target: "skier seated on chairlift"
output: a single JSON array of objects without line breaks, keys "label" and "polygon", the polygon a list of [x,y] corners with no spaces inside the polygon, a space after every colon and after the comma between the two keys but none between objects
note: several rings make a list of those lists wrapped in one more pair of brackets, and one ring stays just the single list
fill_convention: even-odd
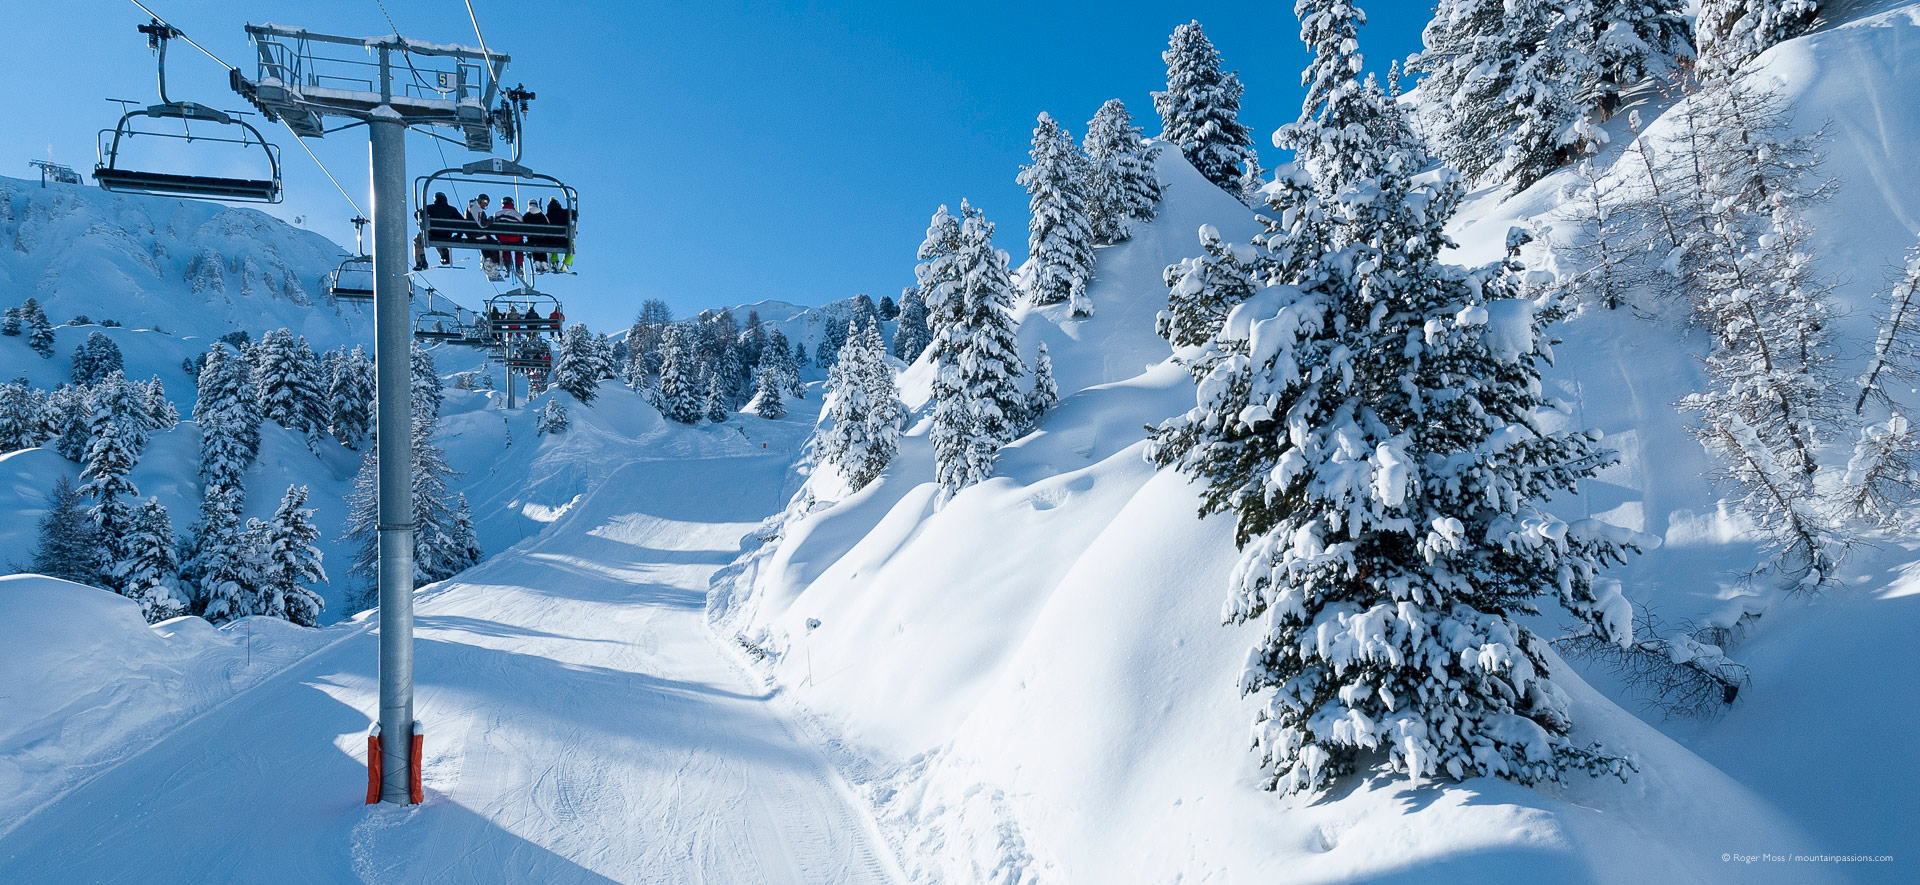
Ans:
[{"label": "skier seated on chairlift", "polygon": [[[436,192],[433,203],[426,207],[424,211],[428,217],[437,219],[458,220],[464,216],[451,205],[445,192]],[[415,271],[423,271],[427,269],[425,246],[420,235],[415,236]],[[440,267],[448,267],[452,264],[449,248],[443,245],[436,245],[440,260]],[[445,232],[435,238],[436,242],[457,240],[461,236],[455,232]]]},{"label": "skier seated on chairlift", "polygon": [[[576,216],[558,199],[549,199],[544,216],[547,224],[560,228],[558,235],[549,238],[548,246],[560,248],[567,247],[566,228]],[[549,272],[564,273],[572,273],[573,255],[569,252],[552,252],[544,256],[549,263]]]},{"label": "skier seated on chairlift", "polygon": [[[529,225],[547,226],[548,222],[547,218],[541,207],[541,201],[536,198],[528,201],[527,211],[522,214],[522,222]],[[531,252],[525,256],[534,273],[542,273],[551,272],[544,252]],[[524,242],[530,249],[546,245],[547,236],[528,236]]]},{"label": "skier seated on chairlift", "polygon": [[[466,219],[484,227],[490,224],[494,217],[489,213],[490,197],[486,194],[482,193],[468,203],[465,215]],[[482,268],[489,280],[497,282],[504,279],[504,275],[499,268],[499,251],[482,249]],[[476,234],[471,238],[480,242],[495,242],[494,238],[488,235]]]},{"label": "skier seated on chairlift", "polygon": [[[524,220],[520,212],[516,209],[513,197],[502,197],[501,207],[494,217],[498,221],[520,223]],[[499,260],[517,274],[522,270],[523,253],[518,251],[503,251]],[[505,244],[519,244],[525,241],[523,237],[503,234],[495,237],[496,241]]]}]

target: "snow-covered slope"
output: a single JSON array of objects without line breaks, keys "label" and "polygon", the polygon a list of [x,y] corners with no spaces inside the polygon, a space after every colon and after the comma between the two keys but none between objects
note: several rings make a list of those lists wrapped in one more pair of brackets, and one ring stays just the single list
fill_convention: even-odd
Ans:
[{"label": "snow-covered slope", "polygon": [[[1880,854],[1920,857],[1920,843],[1898,821],[1920,814],[1909,758],[1880,739],[1917,731],[1908,675],[1920,671],[1912,554],[1899,538],[1849,561],[1848,587],[1821,601],[1777,609],[1736,654],[1752,668],[1753,687],[1724,718],[1701,723],[1636,718],[1639,700],[1601,673],[1569,675],[1579,738],[1638,753],[1642,770],[1627,783],[1581,779],[1540,792],[1485,779],[1420,787],[1369,778],[1316,803],[1258,791],[1247,735],[1254,708],[1234,687],[1255,627],[1222,628],[1219,613],[1233,550],[1229,519],[1194,520],[1199,499],[1179,475],[1155,473],[1141,458],[1142,428],[1192,406],[1190,383],[1152,332],[1152,314],[1166,303],[1160,268],[1198,251],[1194,231],[1204,222],[1243,242],[1253,228],[1249,212],[1163,153],[1164,214],[1130,242],[1100,251],[1093,320],[1073,321],[1050,309],[1025,317],[1022,353],[1048,342],[1064,399],[1039,430],[1002,451],[997,476],[936,510],[924,408],[895,465],[875,484],[843,501],[831,480],[811,480],[825,504],[765,527],[769,541],[715,581],[716,627],[759,651],[765,669],[843,750],[920,878],[950,881],[1173,881],[1184,876],[1304,880],[1661,881],[1901,877],[1902,865],[1744,864],[1721,857],[1767,853]],[[1762,558],[1746,525],[1720,505],[1707,461],[1673,404],[1699,383],[1691,338],[1671,323],[1599,311],[1566,323],[1549,383],[1575,406],[1568,422],[1604,429],[1624,461],[1562,509],[1659,534],[1666,544],[1618,572],[1630,597],[1673,621],[1717,617],[1747,588],[1740,574]],[[1920,186],[1901,150],[1920,138],[1920,111],[1912,105],[1917,7],[1909,5],[1775,48],[1756,70],[1792,98],[1803,127],[1833,122],[1827,167],[1843,184],[1816,214],[1824,270],[1841,280],[1849,368],[1871,341],[1875,289],[1913,241]],[[1460,261],[1494,258],[1513,224],[1554,223],[1562,175],[1519,195],[1479,194],[1462,214]],[[927,365],[902,378],[910,406],[925,404]]]}]

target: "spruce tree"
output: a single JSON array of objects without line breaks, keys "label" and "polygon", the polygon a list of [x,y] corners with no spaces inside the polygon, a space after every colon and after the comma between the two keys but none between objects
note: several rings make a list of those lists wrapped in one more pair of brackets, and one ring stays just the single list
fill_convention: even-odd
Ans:
[{"label": "spruce tree", "polygon": [[0,382],[0,454],[36,446],[40,443],[41,417],[38,413],[28,387],[15,382]]},{"label": "spruce tree", "polygon": [[310,378],[301,366],[294,337],[288,329],[282,328],[266,332],[255,349],[252,379],[257,411],[262,421],[271,420],[294,432],[305,433],[312,430],[308,423],[310,401],[318,396],[318,392],[307,388]]},{"label": "spruce tree", "polygon": [[1030,196],[1028,302],[1040,305],[1066,302],[1074,285],[1091,279],[1093,271],[1093,234],[1083,187],[1088,174],[1088,161],[1068,133],[1047,113],[1040,114],[1033,134],[1029,165],[1023,166],[1016,180]]},{"label": "spruce tree", "polygon": [[729,416],[727,385],[719,372],[709,372],[706,376],[706,395],[704,405],[704,417],[711,422],[716,424],[724,422]]},{"label": "spruce tree", "polygon": [[232,354],[223,342],[211,346],[199,375],[198,396],[192,413],[201,433],[200,475],[206,487],[238,488],[243,474],[253,461],[258,449],[259,414],[256,409],[250,377],[251,371],[240,356]]},{"label": "spruce tree", "polygon": [[908,364],[915,362],[931,342],[932,334],[928,321],[925,302],[917,285],[903,288],[900,313],[893,341],[892,352],[895,357]]},{"label": "spruce tree", "polygon": [[1158,177],[1154,167],[1154,152],[1143,145],[1140,128],[1135,126],[1123,102],[1117,98],[1104,103],[1089,122],[1083,145],[1087,161],[1086,194],[1090,224],[1096,242],[1109,244],[1128,239],[1133,222],[1150,220],[1155,216],[1161,195]]},{"label": "spruce tree", "polygon": [[602,378],[611,376],[611,366],[606,354],[602,352],[593,336],[583,324],[576,323],[563,334],[555,367],[555,385],[573,396],[582,404],[590,404],[598,393],[598,383]]},{"label": "spruce tree", "polygon": [[883,295],[878,303],[878,318],[883,321],[893,321],[898,318],[899,307],[892,297]]},{"label": "spruce tree", "polygon": [[[994,227],[976,210],[962,202],[963,221],[955,223],[943,208],[934,218],[921,254],[933,256],[917,267],[935,337],[930,347],[934,362],[932,443],[935,451],[935,471],[943,502],[967,487],[991,477],[998,450],[1014,438],[1025,423],[1024,398],[1016,379],[1025,371],[1017,354],[1012,320],[1008,310],[1012,286],[1004,254],[990,243]],[[943,242],[953,243],[951,252],[942,251]]]},{"label": "spruce tree", "polygon": [[704,411],[706,390],[700,388],[696,356],[688,342],[685,327],[678,325],[668,327],[661,346],[662,366],[660,377],[660,395],[663,405],[661,414],[668,419],[686,424],[697,423]]},{"label": "spruce tree", "polygon": [[1701,0],[1696,26],[1700,49],[1699,70],[1703,79],[1727,78],[1750,60],[1774,45],[1805,33],[1821,10],[1818,0]]},{"label": "spruce tree", "polygon": [[777,419],[785,416],[786,410],[783,401],[783,390],[786,386],[781,369],[775,365],[762,365],[756,373],[756,392],[754,403],[755,412],[762,418]]},{"label": "spruce tree", "polygon": [[305,507],[308,496],[307,486],[289,486],[273,516],[266,522],[252,521],[249,533],[258,545],[260,564],[254,614],[279,617],[301,626],[317,627],[325,603],[308,585],[314,583],[327,583],[321,553],[314,544],[321,534],[313,522],[314,510]]},{"label": "spruce tree", "polygon": [[95,391],[85,386],[66,384],[56,389],[50,396],[48,420],[52,433],[54,449],[65,459],[78,463],[84,461],[90,441],[92,421],[94,415]]},{"label": "spruce tree", "polygon": [[[138,459],[145,432],[143,416],[124,382],[113,384],[103,402],[96,404],[80,491],[93,500],[88,512],[100,540],[108,576],[117,571],[126,556],[125,545],[134,527],[136,488],[128,476]],[[109,379],[109,384],[118,379],[117,373]]]},{"label": "spruce tree", "polygon": [[823,460],[834,465],[851,490],[859,491],[880,475],[897,454],[902,409],[898,407],[891,368],[886,364],[876,328],[871,324],[864,330],[849,330],[849,338],[830,374],[827,410],[832,422],[821,429],[815,448]]},{"label": "spruce tree", "polygon": [[0,316],[0,335],[11,337],[20,336],[22,325],[20,309],[18,306],[10,306],[4,309],[4,314]]},{"label": "spruce tree", "polygon": [[570,423],[565,405],[557,396],[548,400],[546,404],[538,413],[536,419],[536,435],[555,434],[566,430]]},{"label": "spruce tree", "polygon": [[1041,342],[1038,347],[1034,368],[1034,376],[1033,383],[1027,394],[1026,407],[1029,429],[1038,424],[1045,412],[1051,409],[1058,401],[1058,387],[1052,372],[1052,365],[1046,342]]},{"label": "spruce tree", "polygon": [[52,326],[36,299],[29,297],[21,307],[21,317],[28,327],[29,339],[29,347],[45,358],[51,358],[54,353],[55,337]]},{"label": "spruce tree", "polygon": [[1210,340],[1233,307],[1250,298],[1256,290],[1256,258],[1254,246],[1226,242],[1214,225],[1203,225],[1198,232],[1204,256],[1185,259],[1164,269],[1164,280],[1169,289],[1169,307],[1156,316],[1156,333],[1176,347],[1201,346]]},{"label": "spruce tree", "polygon": [[356,346],[335,360],[327,394],[329,409],[328,431],[348,449],[358,450],[368,440],[373,428],[374,418],[373,414],[376,382],[373,364],[361,346]]},{"label": "spruce tree", "polygon": [[[1540,385],[1545,320],[1533,302],[1518,298],[1506,263],[1470,271],[1439,262],[1463,188],[1451,174],[1415,177],[1425,162],[1411,145],[1346,157],[1338,191],[1313,182],[1326,227],[1297,219],[1299,238],[1261,240],[1262,287],[1226,317],[1188,363],[1196,382],[1196,408],[1157,429],[1150,455],[1204,481],[1202,513],[1233,511],[1242,554],[1233,573],[1225,617],[1233,623],[1264,619],[1239,687],[1243,694],[1268,693],[1253,734],[1271,789],[1323,791],[1337,777],[1377,765],[1413,778],[1495,775],[1523,783],[1559,780],[1567,768],[1624,774],[1632,763],[1573,743],[1567,698],[1549,677],[1546,643],[1515,619],[1549,595],[1606,641],[1631,642],[1631,608],[1597,581],[1597,570],[1631,551],[1634,535],[1586,519],[1569,524],[1549,514],[1545,504],[1614,461],[1589,432],[1550,429],[1538,417],[1551,405]],[[1355,95],[1355,67],[1325,95]],[[1298,127],[1308,128],[1324,108],[1307,108]],[[1308,143],[1326,144],[1340,136],[1302,134]],[[1309,244],[1317,255],[1275,254]]]},{"label": "spruce tree", "polygon": [[96,383],[112,372],[124,370],[123,356],[114,341],[103,332],[95,331],[90,333],[85,341],[75,349],[72,359],[71,377],[74,383],[88,385]]},{"label": "spruce tree", "polygon": [[771,369],[775,374],[775,380],[783,394],[803,399],[805,389],[799,367],[795,362],[792,353],[787,350],[787,340],[783,333],[776,329],[769,333],[762,363],[762,370]]},{"label": "spruce tree", "polygon": [[1220,56],[1203,32],[1198,21],[1176,27],[1171,36],[1169,49],[1161,54],[1167,66],[1167,91],[1153,93],[1154,104],[1164,123],[1161,139],[1177,146],[1192,165],[1211,182],[1231,193],[1238,193],[1237,183],[1244,161],[1256,157],[1250,130],[1237,120],[1243,88],[1235,73],[1222,71]]},{"label": "spruce tree", "polygon": [[459,570],[464,570],[480,563],[484,556],[474,524],[471,507],[463,492],[457,496],[454,511],[453,526],[451,535],[452,547],[456,555]]},{"label": "spruce tree", "polygon": [[896,374],[886,355],[886,347],[878,323],[870,321],[862,335],[864,367],[864,380],[871,409],[871,418],[876,428],[891,428],[889,439],[897,440],[899,434],[906,430],[908,414],[905,404],[900,397]]},{"label": "spruce tree", "polygon": [[140,603],[143,615],[150,624],[186,613],[186,604],[176,586],[179,567],[174,533],[166,509],[150,497],[135,513],[130,533],[123,546],[124,552],[113,573],[115,588],[123,595]]},{"label": "spruce tree", "polygon": [[158,375],[153,375],[139,391],[148,426],[152,430],[156,431],[168,429],[178,423],[180,416],[178,410],[167,396],[163,383]]},{"label": "spruce tree", "polygon": [[46,508],[38,523],[38,539],[30,566],[35,573],[83,584],[98,585],[103,571],[101,541],[97,529],[88,514],[84,495],[65,475],[58,477],[46,497]]},{"label": "spruce tree", "polygon": [[[416,340],[411,344],[410,359],[410,390],[415,426],[423,422],[428,425],[436,424],[444,399],[443,384],[431,355]],[[540,350],[544,350],[544,339],[534,338]]]},{"label": "spruce tree", "polygon": [[203,618],[216,625],[252,614],[256,592],[257,568],[254,549],[248,542],[241,524],[242,497],[239,488],[210,487],[202,502],[199,521],[193,544],[193,554],[185,570],[194,575],[198,590],[195,603]]}]

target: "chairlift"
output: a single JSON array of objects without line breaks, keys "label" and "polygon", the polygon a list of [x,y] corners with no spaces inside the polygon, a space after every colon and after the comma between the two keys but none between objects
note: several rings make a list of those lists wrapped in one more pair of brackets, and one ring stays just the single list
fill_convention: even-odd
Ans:
[{"label": "chairlift", "polygon": [[487,336],[494,339],[521,338],[546,334],[559,335],[565,320],[560,302],[553,296],[523,286],[506,293],[487,299],[485,311],[479,318]]},{"label": "chairlift", "polygon": [[443,297],[436,303],[437,290],[423,283],[426,293],[426,308],[413,318],[413,337],[425,340],[438,340],[462,343],[473,336],[471,331],[474,318],[472,313]]},{"label": "chairlift", "polygon": [[[171,100],[166,91],[165,58],[168,40],[182,35],[181,31],[156,19],[137,29],[147,36],[148,45],[157,55],[159,104],[126,111],[112,130],[101,129],[97,145],[99,159],[92,176],[102,189],[115,192],[247,202],[279,203],[282,199],[279,148],[267,142],[256,127],[225,112],[192,102]],[[170,138],[193,142],[236,144],[248,149],[257,147],[266,156],[267,178],[237,178],[160,172],[128,168],[122,149],[136,137]],[[141,125],[141,121],[178,120],[184,132],[172,132]],[[233,135],[193,134],[192,123],[209,123]]]},{"label": "chairlift", "polygon": [[356,255],[345,260],[329,274],[327,288],[330,295],[337,301],[371,302],[375,297],[373,260],[364,247],[364,228],[370,222],[367,218],[357,216],[351,220],[356,230]]},{"label": "chairlift", "polygon": [[[515,145],[512,159],[493,157],[416,178],[416,212],[423,244],[432,247],[540,254],[572,254],[575,250],[578,214],[577,191],[553,176],[538,173],[520,162],[523,143],[521,118],[534,94],[518,87],[507,91],[493,120],[503,136]],[[476,193],[492,193],[495,208],[505,196],[515,196],[517,200],[559,202],[566,215],[564,222],[547,224],[467,218],[462,207],[454,206],[453,211],[437,215],[430,211],[430,197],[451,188],[457,193],[463,187]]]}]

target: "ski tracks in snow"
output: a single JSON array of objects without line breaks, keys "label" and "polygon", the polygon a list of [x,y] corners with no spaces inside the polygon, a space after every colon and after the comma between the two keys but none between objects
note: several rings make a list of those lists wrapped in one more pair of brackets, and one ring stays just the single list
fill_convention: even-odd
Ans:
[{"label": "ski tracks in snow", "polygon": [[425,805],[362,807],[366,722],[377,701],[375,634],[360,627],[281,675],[182,726],[167,738],[53,803],[0,841],[0,881],[211,881],[215,880],[812,883],[890,882],[902,878],[878,831],[822,754],[730,660],[703,626],[706,582],[763,514],[775,508],[785,465],[777,456],[635,462],[613,474],[543,535],[420,597],[417,605],[416,708],[426,733]]}]

